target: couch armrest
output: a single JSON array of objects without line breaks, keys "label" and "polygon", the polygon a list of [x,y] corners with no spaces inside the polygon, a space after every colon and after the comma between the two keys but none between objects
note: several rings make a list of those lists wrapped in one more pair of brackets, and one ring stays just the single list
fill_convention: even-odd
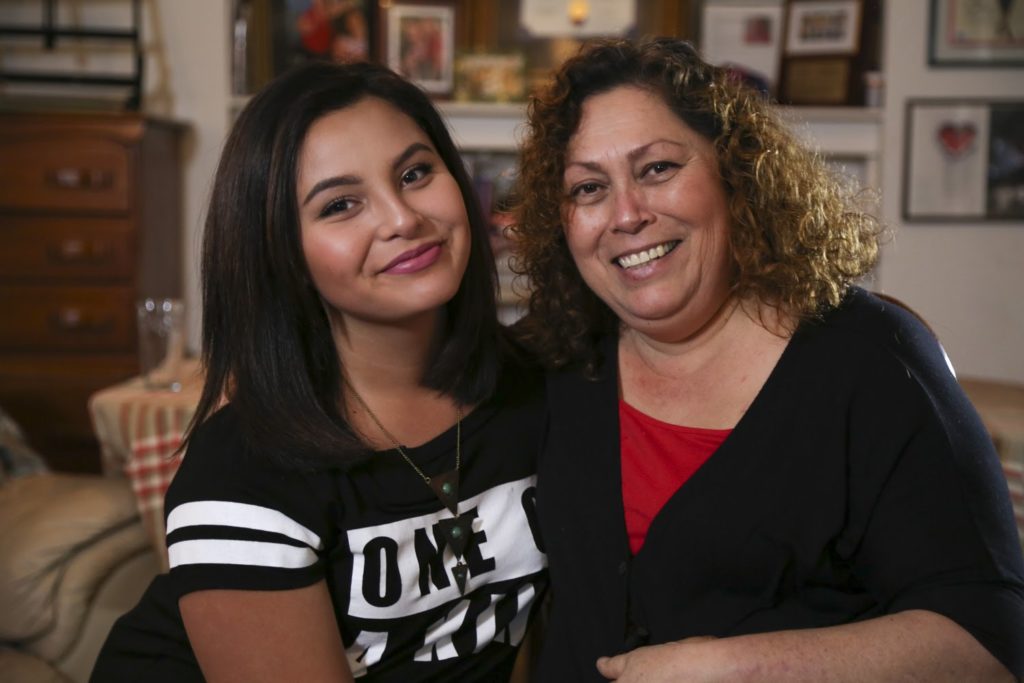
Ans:
[{"label": "couch armrest", "polygon": [[80,476],[46,473],[7,481],[0,488],[0,638],[52,662],[69,649],[79,637],[82,624],[100,584],[121,563],[147,549],[147,539],[139,523],[133,496],[127,481],[95,476]]}]

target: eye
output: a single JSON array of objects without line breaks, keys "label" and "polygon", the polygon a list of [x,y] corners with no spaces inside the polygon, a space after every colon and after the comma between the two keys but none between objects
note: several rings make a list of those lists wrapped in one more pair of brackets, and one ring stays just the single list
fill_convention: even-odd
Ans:
[{"label": "eye", "polygon": [[355,202],[352,198],[346,197],[338,197],[328,202],[319,212],[318,218],[326,218],[351,212],[355,207]]},{"label": "eye", "polygon": [[587,181],[578,184],[572,187],[569,192],[569,197],[574,200],[580,203],[586,203],[595,200],[600,194],[604,188],[599,182]]},{"label": "eye", "polygon": [[420,163],[406,170],[402,175],[400,179],[402,185],[406,186],[414,184],[431,174],[433,170],[433,165],[429,163]]},{"label": "eye", "polygon": [[678,163],[667,161],[656,161],[644,167],[641,173],[641,177],[656,176],[661,176],[667,174],[671,171],[680,167]]}]

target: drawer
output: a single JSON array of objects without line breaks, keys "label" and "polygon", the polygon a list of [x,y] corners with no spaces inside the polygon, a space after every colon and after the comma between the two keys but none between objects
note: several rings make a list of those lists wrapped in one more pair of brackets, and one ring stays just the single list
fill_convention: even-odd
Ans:
[{"label": "drawer", "polygon": [[0,219],[0,280],[18,279],[51,280],[125,280],[132,277],[135,251],[134,236],[130,222],[118,219],[5,216]]},{"label": "drawer", "polygon": [[0,348],[12,350],[87,350],[126,351],[135,348],[136,330],[133,290],[128,287],[92,287],[18,285],[0,284],[0,308],[4,313],[0,318]]},{"label": "drawer", "polygon": [[22,133],[16,137],[0,137],[0,204],[7,209],[65,212],[85,211],[126,212],[131,209],[131,190],[134,152],[114,137],[105,137],[100,133],[76,134],[54,129]]},{"label": "drawer", "polygon": [[138,370],[135,354],[78,353],[74,354],[0,354],[0,406],[16,420],[25,432],[29,443],[57,470],[99,473],[101,461],[88,410],[88,399],[94,393],[134,375]]}]

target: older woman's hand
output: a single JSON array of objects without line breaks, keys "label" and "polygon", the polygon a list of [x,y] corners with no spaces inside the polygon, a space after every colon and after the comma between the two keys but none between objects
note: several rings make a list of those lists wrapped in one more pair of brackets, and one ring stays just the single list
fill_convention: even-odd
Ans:
[{"label": "older woman's hand", "polygon": [[761,683],[871,682],[885,680],[918,681],[930,683],[1009,683],[1014,677],[996,658],[959,625],[942,615],[922,610],[909,611],[832,627],[769,632],[720,638],[700,637],[640,648],[618,656],[600,658],[597,662],[598,671],[607,678],[622,683],[705,683],[754,681]]},{"label": "older woman's hand", "polygon": [[643,647],[616,656],[598,658],[597,665],[599,672],[608,679],[622,683],[653,683],[685,680],[697,683],[703,682],[724,681],[728,679],[727,672],[719,669],[707,651],[702,652],[699,644],[717,640],[711,636],[697,636],[669,643]]}]

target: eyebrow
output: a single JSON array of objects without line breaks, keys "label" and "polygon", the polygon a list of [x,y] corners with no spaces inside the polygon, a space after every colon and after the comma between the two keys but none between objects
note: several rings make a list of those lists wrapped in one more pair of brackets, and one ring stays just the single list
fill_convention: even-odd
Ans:
[{"label": "eyebrow", "polygon": [[[679,148],[683,148],[687,145],[671,140],[665,139],[656,139],[646,144],[629,151],[626,156],[631,163],[637,158],[643,155],[653,146],[660,143],[668,144]],[[566,169],[571,166],[580,166],[592,171],[599,172],[603,171],[602,165],[598,162],[590,161],[572,161],[566,164]]]},{"label": "eyebrow", "polygon": [[[362,178],[355,175],[343,175],[326,178],[316,183],[302,201],[303,206],[307,205],[315,195],[325,190],[335,187],[353,185],[362,182]],[[431,147],[421,142],[413,142],[403,152],[396,157],[391,166],[393,171],[398,170],[412,156],[421,151],[433,152]]]}]

